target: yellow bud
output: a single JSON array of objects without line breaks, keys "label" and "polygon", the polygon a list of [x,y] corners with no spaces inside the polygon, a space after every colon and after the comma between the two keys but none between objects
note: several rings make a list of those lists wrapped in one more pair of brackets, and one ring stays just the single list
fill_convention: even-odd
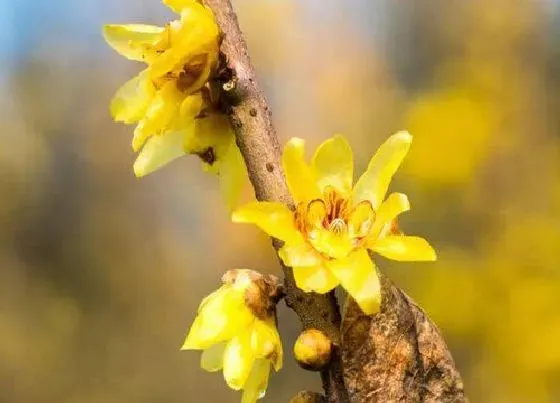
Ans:
[{"label": "yellow bud", "polygon": [[326,401],[325,399],[321,394],[314,392],[303,390],[305,391],[301,391],[295,396],[290,400],[290,403],[323,403]]},{"label": "yellow bud", "polygon": [[302,368],[313,371],[318,371],[324,368],[330,361],[332,349],[332,344],[330,339],[325,334],[318,330],[314,329],[309,329],[302,332],[297,339],[294,346],[294,355],[298,363]]}]

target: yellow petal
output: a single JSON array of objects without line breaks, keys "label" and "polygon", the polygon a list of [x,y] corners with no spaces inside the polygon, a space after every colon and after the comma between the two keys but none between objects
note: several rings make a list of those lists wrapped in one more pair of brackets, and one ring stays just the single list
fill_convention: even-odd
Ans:
[{"label": "yellow petal", "polygon": [[182,9],[192,6],[193,3],[200,3],[200,1],[198,0],[163,0],[163,4],[167,6],[175,12],[179,14],[180,14]]},{"label": "yellow petal", "polygon": [[181,350],[200,349],[205,349],[213,345],[230,339],[253,322],[254,317],[245,304],[243,292],[239,292],[230,285],[224,285],[220,289],[203,300],[198,313],[192,325],[188,335]]},{"label": "yellow petal", "polygon": [[315,249],[305,241],[300,242],[302,243],[284,245],[278,252],[279,257],[280,257],[285,265],[291,267],[298,267],[315,266],[320,265],[323,259]]},{"label": "yellow petal", "polygon": [[251,347],[251,329],[242,332],[229,341],[224,352],[223,373],[225,379],[229,387],[235,390],[239,390],[243,388],[251,372],[255,358],[255,355]]},{"label": "yellow petal", "polygon": [[254,363],[250,374],[244,386],[241,403],[254,403],[265,396],[270,372],[270,364],[268,360],[262,359],[257,359]]},{"label": "yellow petal", "polygon": [[295,226],[293,212],[288,209],[287,206],[277,202],[252,202],[236,210],[232,215],[232,221],[240,223],[252,223],[256,225],[271,236],[287,243],[302,243],[302,236]]},{"label": "yellow petal", "polygon": [[303,201],[309,201],[321,198],[321,194],[312,171],[308,164],[304,161],[304,140],[297,138],[292,138],[286,145],[282,157],[282,164],[288,188],[296,204]]},{"label": "yellow petal", "polygon": [[331,186],[346,195],[351,191],[353,178],[353,156],[351,148],[345,137],[338,135],[323,142],[317,149],[312,160],[311,164],[319,189],[323,192],[326,186]]},{"label": "yellow petal", "polygon": [[379,279],[374,265],[365,249],[360,249],[343,259],[338,259],[332,260],[327,263],[328,267],[338,279],[343,287],[356,301],[364,313],[369,314],[376,313],[379,309],[381,301],[381,296]]},{"label": "yellow petal", "polygon": [[293,267],[293,273],[297,287],[306,292],[314,292],[323,294],[328,292],[335,288],[340,282],[323,264],[315,266],[299,267]]},{"label": "yellow petal", "polygon": [[[180,10],[181,16],[181,21],[171,25],[169,30],[170,40],[170,46],[154,60],[149,66],[150,76],[153,78],[158,78],[173,70],[180,68],[185,65],[188,65],[190,61],[201,55],[206,55],[206,67],[215,64],[218,52],[218,28],[211,13],[203,6],[197,2],[191,2],[189,6]],[[210,69],[204,68],[206,76],[203,78],[202,83],[206,80]],[[202,84],[199,83],[199,87],[190,89],[189,93],[198,90]]]},{"label": "yellow petal", "polygon": [[272,317],[265,320],[254,320],[251,341],[252,348],[257,359],[267,359],[271,361],[277,371],[282,367],[282,345],[275,321]]},{"label": "yellow petal", "polygon": [[218,155],[219,173],[219,179],[221,191],[227,206],[230,211],[236,207],[242,192],[244,186],[248,181],[247,170],[242,156],[233,136],[232,137],[230,143],[224,155]]},{"label": "yellow petal", "polygon": [[156,94],[156,90],[151,81],[147,77],[147,73],[145,70],[128,81],[118,89],[110,104],[110,108],[111,114],[115,121],[121,121],[127,124],[138,122],[145,114],[153,99]]},{"label": "yellow petal", "polygon": [[178,90],[174,81],[168,81],[158,92],[149,106],[144,117],[137,126],[134,132],[134,136],[132,144],[134,151],[138,151],[149,137],[160,132],[170,129],[169,125],[178,114],[183,98],[182,94]]},{"label": "yellow petal", "polygon": [[185,155],[183,148],[184,131],[172,131],[163,134],[150,137],[140,152],[134,164],[134,172],[137,177],[142,177],[162,167],[166,164],[181,156]]},{"label": "yellow petal", "polygon": [[143,61],[145,56],[145,52],[158,40],[160,35],[164,30],[164,28],[156,26],[141,24],[130,24],[118,25],[111,24],[103,26],[103,34],[105,39],[110,46],[120,54],[131,60],[139,61]]},{"label": "yellow petal", "polygon": [[401,261],[433,261],[437,258],[436,253],[429,243],[424,238],[413,236],[404,236],[397,235],[393,236],[387,236],[376,241],[373,246],[374,251],[390,259]]},{"label": "yellow petal", "polygon": [[369,201],[362,201],[356,205],[350,214],[348,221],[348,229],[350,238],[362,238],[368,235],[373,224],[376,215]]},{"label": "yellow petal", "polygon": [[412,139],[412,136],[407,132],[402,131],[393,135],[383,144],[379,148],[374,156],[371,160],[366,171],[359,179],[353,191],[353,201],[358,202],[368,199],[376,210],[385,197],[388,188],[391,180],[409,150]]},{"label": "yellow petal", "polygon": [[369,233],[370,240],[368,240],[368,247],[374,243],[381,234],[390,224],[396,217],[406,211],[410,210],[410,204],[406,195],[401,193],[392,193],[380,206],[376,213],[374,225],[370,229],[370,235]]},{"label": "yellow petal", "polygon": [[347,256],[354,247],[354,245],[347,230],[343,230],[341,233],[321,228],[313,231],[309,237],[309,241],[317,251],[332,258],[341,258]]},{"label": "yellow petal", "polygon": [[214,345],[203,351],[201,355],[201,360],[200,362],[201,368],[209,372],[215,372],[221,370],[223,367],[224,354],[226,346],[226,342],[222,342]]}]

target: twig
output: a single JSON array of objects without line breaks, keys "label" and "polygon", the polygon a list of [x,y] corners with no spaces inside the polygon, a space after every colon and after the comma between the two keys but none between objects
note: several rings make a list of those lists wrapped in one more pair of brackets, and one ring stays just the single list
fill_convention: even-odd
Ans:
[{"label": "twig", "polygon": [[[293,202],[286,186],[280,162],[280,148],[268,105],[256,82],[254,71],[248,56],[246,44],[235,15],[230,0],[206,0],[205,4],[212,9],[223,36],[221,51],[225,58],[226,70],[225,78],[219,83],[223,97],[226,101],[226,110],[236,133],[237,143],[244,158],[253,187],[258,200],[280,202],[291,205]],[[285,277],[286,304],[293,309],[302,321],[304,328],[316,328],[328,335],[336,346],[340,344],[340,315],[337,303],[333,293],[322,295],[311,293],[305,293],[296,287],[291,268],[283,266]],[[338,348],[335,348],[331,363],[321,374],[328,403],[344,403],[349,401],[343,378],[341,356]],[[272,241],[276,249],[280,246],[279,242]]]}]

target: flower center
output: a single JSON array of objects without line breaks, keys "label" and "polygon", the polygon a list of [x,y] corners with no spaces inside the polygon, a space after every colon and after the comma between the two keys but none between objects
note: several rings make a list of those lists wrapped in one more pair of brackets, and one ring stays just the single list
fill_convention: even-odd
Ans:
[{"label": "flower center", "polygon": [[321,199],[316,199],[309,202],[303,202],[298,205],[295,214],[296,226],[314,248],[325,256],[334,258],[346,256],[352,250],[361,246],[373,223],[375,214],[369,201],[362,201],[353,207],[350,199],[345,197],[332,188],[326,188]]}]

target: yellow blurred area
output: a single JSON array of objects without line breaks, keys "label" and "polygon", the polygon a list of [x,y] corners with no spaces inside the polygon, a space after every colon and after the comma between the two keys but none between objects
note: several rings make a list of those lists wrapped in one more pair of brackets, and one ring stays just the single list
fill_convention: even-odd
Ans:
[{"label": "yellow blurred area", "polygon": [[[382,2],[297,0],[235,0],[235,6],[282,141],[294,136],[308,139],[308,151],[335,132],[347,135],[356,153],[356,171],[360,173],[379,144],[392,133],[405,128],[415,136],[412,148],[391,189],[409,194],[412,206],[400,225],[405,232],[427,237],[439,252],[437,263],[400,263],[378,259],[377,264],[426,310],[445,334],[472,402],[557,402],[560,398],[560,129],[558,95],[560,91],[560,3],[553,0],[535,0]],[[55,0],[44,7],[30,0],[0,1],[0,50],[5,55],[0,66],[0,267],[0,402],[23,402],[237,402],[240,395],[227,389],[220,375],[200,370],[198,353],[178,351],[201,298],[216,288],[222,273],[229,268],[249,268],[280,274],[269,240],[255,228],[231,223],[214,177],[203,173],[195,157],[186,157],[139,181],[133,177],[132,127],[111,122],[108,105],[115,90],[141,67],[121,58],[102,42],[101,24],[139,22],[162,24],[173,16],[157,0],[78,2]],[[272,377],[265,402],[285,402],[300,389],[320,389],[318,376],[301,371],[288,353],[284,369]],[[289,352],[300,328],[296,316],[281,305],[279,317],[285,352]]]}]

